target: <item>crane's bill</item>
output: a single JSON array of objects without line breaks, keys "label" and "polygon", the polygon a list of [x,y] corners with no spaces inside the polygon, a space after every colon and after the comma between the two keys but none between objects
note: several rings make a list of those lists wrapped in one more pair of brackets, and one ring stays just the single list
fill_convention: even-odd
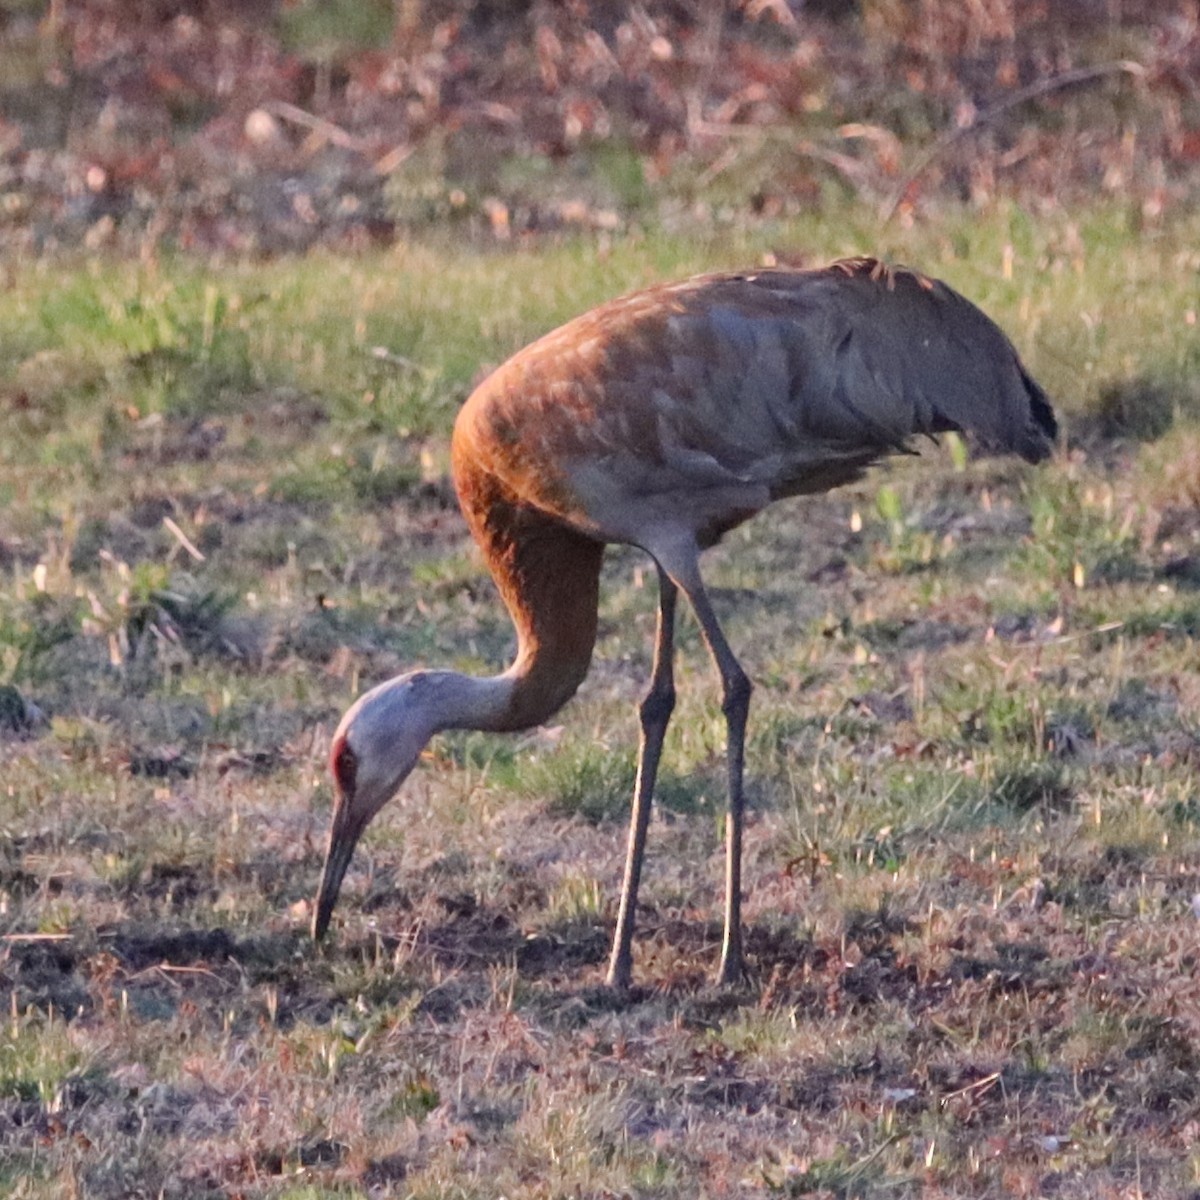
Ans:
[{"label": "crane's bill", "polygon": [[366,822],[352,820],[349,804],[339,803],[335,808],[321,882],[315,903],[312,926],[312,937],[319,941],[324,937],[346,873],[361,834]]}]

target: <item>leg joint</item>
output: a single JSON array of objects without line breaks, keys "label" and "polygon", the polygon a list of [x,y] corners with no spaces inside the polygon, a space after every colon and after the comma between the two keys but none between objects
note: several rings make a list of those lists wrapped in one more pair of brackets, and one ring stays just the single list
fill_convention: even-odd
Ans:
[{"label": "leg joint", "polygon": [[753,688],[752,680],[739,668],[724,680],[722,710],[727,717],[737,714],[747,713]]},{"label": "leg joint", "polygon": [[672,714],[676,701],[676,693],[673,685],[668,683],[664,686],[654,685],[641,701],[639,712],[643,724],[666,724]]}]

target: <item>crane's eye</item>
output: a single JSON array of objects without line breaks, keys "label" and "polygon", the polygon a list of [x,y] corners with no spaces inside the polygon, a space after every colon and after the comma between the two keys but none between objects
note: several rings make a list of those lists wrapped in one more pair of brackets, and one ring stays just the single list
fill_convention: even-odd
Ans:
[{"label": "crane's eye", "polygon": [[331,748],[330,765],[338,790],[344,795],[348,796],[353,794],[356,779],[357,759],[346,738],[342,737],[336,740]]}]

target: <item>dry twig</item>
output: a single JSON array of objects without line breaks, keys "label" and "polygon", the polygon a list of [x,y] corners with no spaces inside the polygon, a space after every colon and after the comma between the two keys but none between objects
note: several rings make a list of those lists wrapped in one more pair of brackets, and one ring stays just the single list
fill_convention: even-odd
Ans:
[{"label": "dry twig", "polygon": [[1028,101],[1052,92],[1114,74],[1122,73],[1140,78],[1146,75],[1146,68],[1140,63],[1130,60],[1118,60],[1091,67],[1074,69],[1039,81],[1019,90],[1004,100],[984,110],[965,125],[944,132],[925,150],[914,165],[903,177],[880,209],[880,219],[883,224],[891,219],[911,185],[932,163],[958,141],[993,121],[1010,110]]}]

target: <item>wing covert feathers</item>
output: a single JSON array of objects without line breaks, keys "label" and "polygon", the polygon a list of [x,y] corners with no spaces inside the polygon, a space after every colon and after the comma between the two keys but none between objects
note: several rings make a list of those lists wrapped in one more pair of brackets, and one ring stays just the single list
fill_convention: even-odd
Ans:
[{"label": "wing covert feathers", "polygon": [[486,379],[464,406],[454,433],[459,455],[472,457],[476,468],[503,480],[508,494],[593,536],[628,541],[641,521],[667,518],[667,499],[679,514],[696,505],[706,541],[778,496],[823,490],[853,478],[882,456],[904,451],[911,437],[953,430],[967,432],[985,448],[1039,460],[1050,454],[1057,431],[1053,410],[1005,335],[982,311],[943,283],[869,259],[847,259],[818,270],[779,269],[705,276],[628,295],[584,314],[521,350]]},{"label": "wing covert feathers", "polygon": [[812,376],[828,376],[827,388],[799,387],[794,393],[811,423],[839,439],[903,444],[912,435],[956,429],[975,434],[988,450],[1014,452],[1034,462],[1049,455],[1058,429],[1046,396],[1027,373],[1007,337],[982,311],[946,285],[906,269],[891,268],[873,259],[850,259],[813,272],[762,272],[751,283],[769,290],[791,305],[820,311],[825,345],[813,345],[810,320],[799,333],[802,343],[819,358]]}]

